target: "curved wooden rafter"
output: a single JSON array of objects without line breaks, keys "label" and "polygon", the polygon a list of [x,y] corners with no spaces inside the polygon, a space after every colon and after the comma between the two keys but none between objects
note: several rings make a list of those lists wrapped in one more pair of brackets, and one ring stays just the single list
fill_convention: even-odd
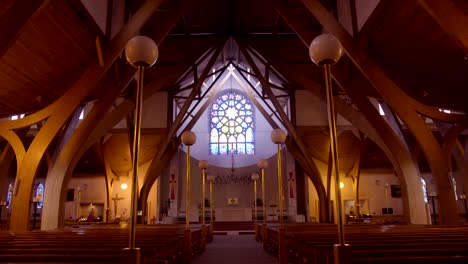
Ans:
[{"label": "curved wooden rafter", "polygon": [[19,137],[14,131],[10,130],[0,130],[0,136],[4,138],[10,144],[14,151],[16,157],[17,163],[17,164],[21,164],[22,161],[25,155],[26,151],[23,143]]},{"label": "curved wooden rafter", "polygon": [[[353,61],[354,65],[373,85],[378,92],[404,122],[418,141],[428,161],[435,180],[436,178],[439,197],[439,216],[441,224],[457,224],[457,206],[454,197],[454,191],[450,183],[447,179],[448,175],[448,166],[445,161],[442,154],[441,148],[432,133],[427,129],[426,125],[419,115],[419,113],[442,121],[455,123],[458,122],[463,122],[467,119],[465,115],[459,115],[445,114],[437,110],[427,108],[404,93],[385,73],[372,58],[367,57],[365,62],[361,61],[358,53],[355,48],[355,43],[352,38],[338,21],[316,0],[301,0],[307,8],[327,31],[335,35],[341,42],[349,58]],[[399,107],[402,105],[406,107]]]},{"label": "curved wooden rafter", "polygon": [[174,149],[174,143],[179,141],[176,134],[177,131],[180,127],[182,122],[194,99],[198,94],[205,80],[209,74],[213,66],[216,62],[224,47],[225,41],[219,45],[213,50],[210,58],[198,79],[196,83],[194,83],[193,87],[170,128],[166,139],[159,150],[155,154],[154,158],[152,159],[145,175],[141,190],[140,191],[139,205],[142,209],[146,208],[146,199],[148,194],[149,194],[154,183],[159,176],[160,170],[164,165],[163,161],[168,162],[167,155],[170,154],[175,154]]},{"label": "curved wooden rafter", "polygon": [[447,163],[450,163],[450,159],[453,151],[458,142],[458,137],[462,132],[468,128],[468,123],[466,123],[459,125],[457,124],[452,126],[447,132],[444,137],[444,139],[442,145],[442,151],[444,156]]},{"label": "curved wooden rafter", "polygon": [[[50,169],[46,181],[47,188],[45,192],[44,200],[43,215],[41,227],[44,230],[54,229],[62,225],[67,186],[72,174],[74,168],[83,154],[90,146],[87,144],[81,144],[89,139],[96,128],[96,124],[99,124],[119,95],[123,88],[113,83],[103,87],[100,93],[98,100],[90,111],[82,121],[76,130],[69,137],[65,138],[66,142],[62,149],[58,149],[59,152]],[[133,77],[136,70],[132,69],[126,74],[122,83],[126,86]]]},{"label": "curved wooden rafter", "polygon": [[[311,179],[316,189],[319,198],[320,206],[320,216],[321,220],[328,221],[327,217],[327,197],[325,189],[320,173],[314,160],[309,157],[310,152],[307,151],[302,140],[298,135],[294,126],[287,116],[272,90],[269,83],[262,74],[262,73],[246,49],[242,46],[241,52],[246,59],[258,81],[261,83],[262,89],[269,98],[278,114],[282,123],[287,130],[291,140],[288,145],[290,148],[293,144],[297,149],[294,153],[299,157],[304,168]],[[319,159],[321,156],[313,152],[312,153],[313,157]]]},{"label": "curved wooden rafter", "polygon": [[[403,192],[407,194],[403,197],[404,201],[404,212],[411,222],[423,224],[427,223],[426,213],[423,206],[416,206],[424,204],[422,193],[419,191],[412,191],[420,185],[418,165],[412,159],[410,154],[398,137],[383,118],[379,114],[376,109],[367,98],[362,96],[363,92],[359,90],[362,88],[361,83],[350,83],[346,75],[341,75],[335,76],[335,71],[332,71],[335,81],[343,88],[350,91],[354,91],[357,101],[350,93],[349,95],[357,105],[359,111],[339,97],[335,97],[335,105],[337,112],[350,122],[357,128],[363,132],[381,148],[391,162],[401,182]],[[275,8],[297,34],[307,48],[316,34],[308,29],[304,27],[303,23],[285,7],[275,2]],[[320,86],[311,80],[307,79],[303,86],[320,98],[324,97],[319,90]]]},{"label": "curved wooden rafter", "polygon": [[29,220],[30,199],[33,182],[40,162],[45,152],[53,139],[69,118],[78,105],[83,101],[85,97],[92,93],[94,88],[105,75],[108,70],[121,53],[126,44],[139,30],[150,17],[161,3],[160,1],[150,0],[145,2],[142,6],[116,36],[111,43],[104,57],[104,64],[102,67],[96,60],[92,63],[77,82],[59,99],[54,104],[56,108],[39,131],[27,151],[23,160],[28,162],[20,162],[17,178],[17,189],[13,197],[10,229],[16,231],[27,230]]}]

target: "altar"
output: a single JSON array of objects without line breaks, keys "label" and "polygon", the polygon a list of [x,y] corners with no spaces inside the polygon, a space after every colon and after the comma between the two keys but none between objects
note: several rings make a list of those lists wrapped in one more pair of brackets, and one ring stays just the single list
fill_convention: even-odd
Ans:
[{"label": "altar", "polygon": [[219,208],[216,208],[215,213],[216,221],[251,221],[252,219],[252,208],[238,207],[223,207]]}]

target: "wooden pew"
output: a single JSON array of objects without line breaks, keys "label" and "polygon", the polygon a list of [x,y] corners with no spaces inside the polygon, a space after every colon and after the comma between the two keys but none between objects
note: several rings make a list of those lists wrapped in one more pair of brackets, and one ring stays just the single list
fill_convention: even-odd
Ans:
[{"label": "wooden pew", "polygon": [[[429,226],[415,226],[411,225],[399,226],[353,225],[345,227],[346,242],[351,244],[352,260],[348,263],[438,263],[434,259],[438,261],[445,260],[450,263],[468,263],[468,227],[454,228],[445,228]],[[337,243],[337,233],[336,226],[325,224],[293,224],[285,226],[285,246],[281,247],[278,227],[268,227],[265,249],[279,255],[287,255],[287,259],[280,259],[280,263],[333,263],[333,244]],[[413,261],[401,262],[405,258]]]},{"label": "wooden pew", "polygon": [[[38,231],[18,233],[0,232],[0,263],[79,263],[85,261],[87,263],[96,261],[96,263],[121,263],[123,250],[128,244],[128,229],[107,227],[103,228],[96,227],[76,228],[57,231]],[[141,248],[143,263],[182,263],[184,240],[183,227],[177,226],[166,226],[161,225],[141,227],[137,228],[136,246]],[[193,248],[192,253],[200,253],[201,236],[200,229],[190,230],[193,239],[190,243]]]}]

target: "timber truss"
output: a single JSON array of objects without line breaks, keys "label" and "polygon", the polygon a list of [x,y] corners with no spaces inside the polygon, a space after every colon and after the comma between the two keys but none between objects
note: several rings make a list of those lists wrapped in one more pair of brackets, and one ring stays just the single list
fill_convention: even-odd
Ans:
[{"label": "timber truss", "polygon": [[207,52],[179,77],[170,90],[169,103],[170,122],[168,136],[152,161],[147,173],[140,195],[140,207],[143,208],[149,192],[156,179],[160,175],[180,146],[180,135],[185,131],[191,129],[214,100],[218,93],[225,85],[228,80],[234,80],[264,117],[272,128],[283,128],[287,130],[288,134],[286,145],[293,155],[300,163],[312,180],[318,191],[320,197],[326,197],[324,186],[321,180],[320,175],[312,157],[326,163],[320,154],[307,149],[296,131],[294,119],[295,113],[290,104],[294,102],[294,94],[289,86],[289,82],[270,64],[257,52],[253,48],[240,44],[231,38],[224,43],[210,48]]}]

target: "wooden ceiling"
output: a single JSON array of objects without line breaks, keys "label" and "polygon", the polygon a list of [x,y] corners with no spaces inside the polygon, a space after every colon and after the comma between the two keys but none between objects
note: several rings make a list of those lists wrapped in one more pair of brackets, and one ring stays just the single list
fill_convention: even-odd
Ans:
[{"label": "wooden ceiling", "polygon": [[[60,1],[35,1],[29,6],[21,6],[19,0],[7,0],[0,5],[0,83],[0,118],[5,118],[14,114],[33,113],[52,103],[74,84],[91,63],[98,60],[96,44],[96,38],[100,39],[100,44],[104,50],[111,40],[98,26],[80,0]],[[322,75],[309,59],[307,47],[285,19],[275,10],[276,5],[284,6],[301,24],[306,33],[315,36],[322,32],[322,27],[300,0],[240,0],[234,1],[202,0],[196,2],[174,26],[159,46],[160,54],[157,64],[146,73],[145,83],[151,84],[146,87],[146,96],[160,89],[172,89],[172,84],[184,72],[207,50],[227,37],[233,37],[244,45],[253,47],[289,80],[294,88],[301,89],[315,83],[322,83]],[[355,37],[363,46],[359,48],[364,58],[371,56],[390,78],[406,93],[423,104],[440,108],[468,112],[468,55],[460,44],[421,6],[420,1],[381,0],[374,12]],[[180,8],[181,0],[164,0],[158,12],[141,28],[141,34],[153,36],[166,12],[170,15],[169,10]],[[352,62],[345,57],[339,66],[349,79],[355,78]],[[368,91],[365,95],[380,98],[367,79],[361,77],[356,82]],[[128,8],[123,12],[125,21],[144,1],[128,1],[124,3]],[[468,2],[463,0],[450,0],[463,15],[468,16]],[[338,0],[330,1],[319,1],[334,14],[338,14],[336,7]],[[118,79],[119,71],[117,66],[112,77]]]}]

